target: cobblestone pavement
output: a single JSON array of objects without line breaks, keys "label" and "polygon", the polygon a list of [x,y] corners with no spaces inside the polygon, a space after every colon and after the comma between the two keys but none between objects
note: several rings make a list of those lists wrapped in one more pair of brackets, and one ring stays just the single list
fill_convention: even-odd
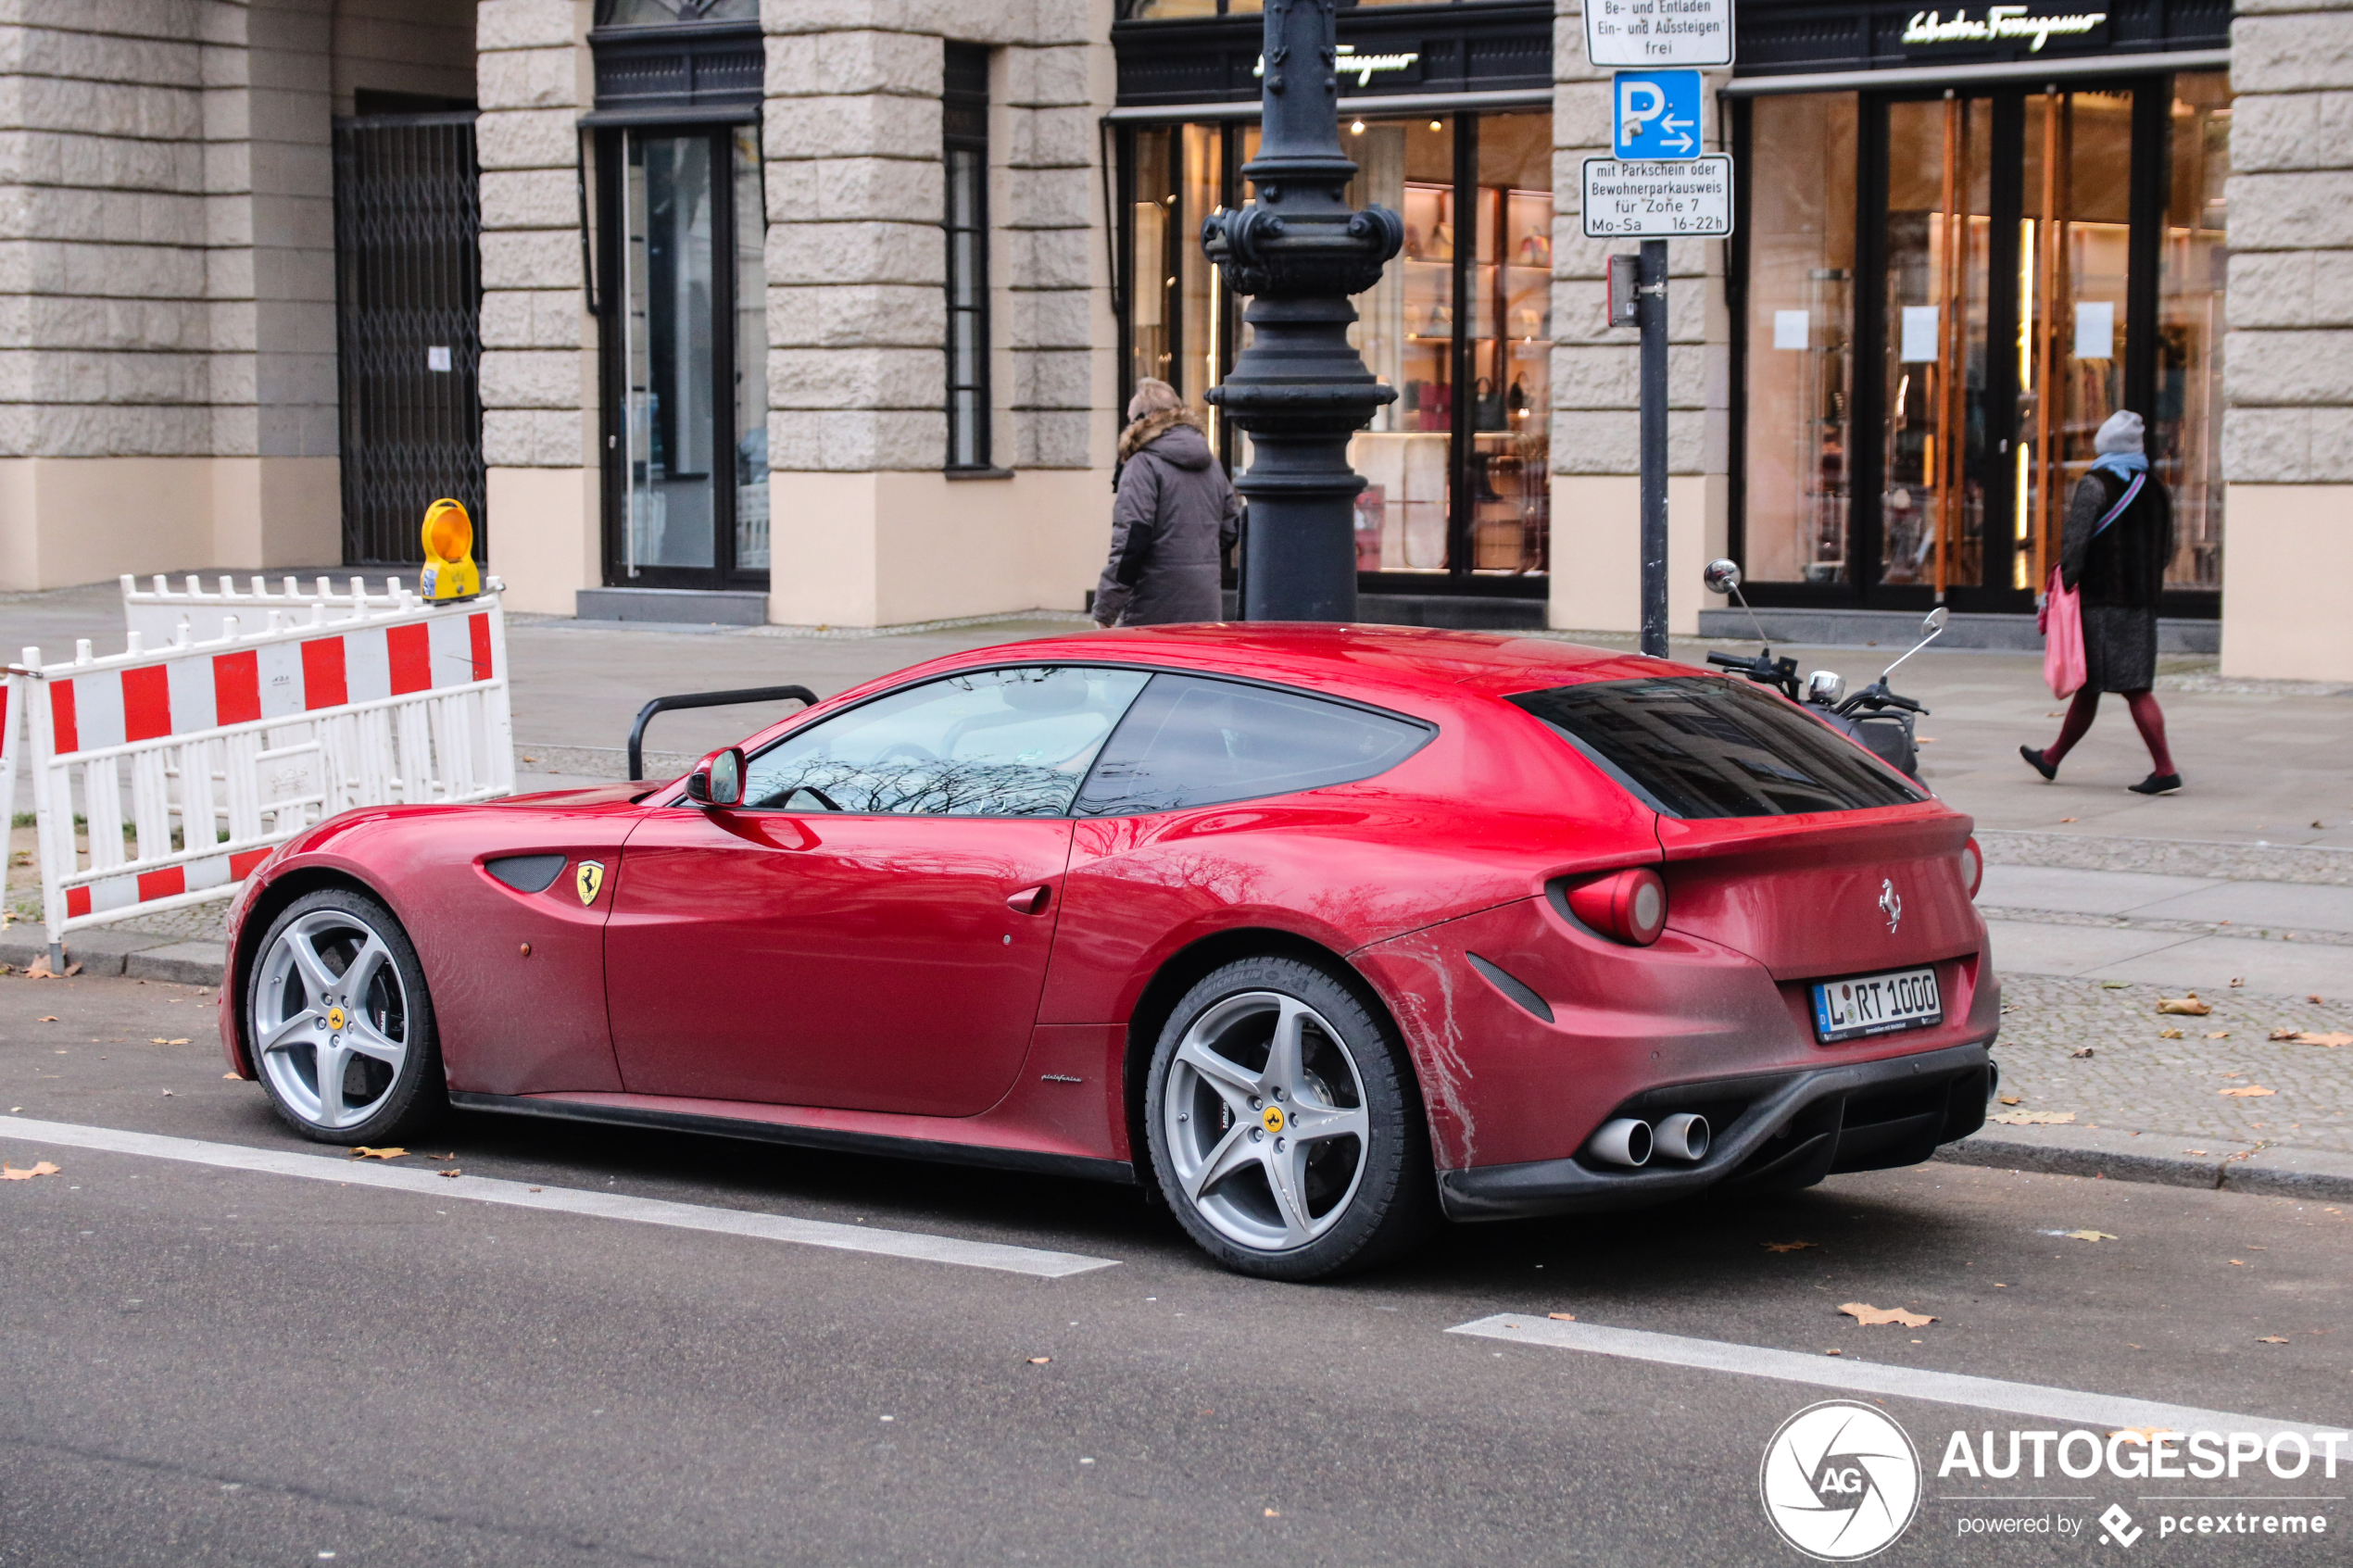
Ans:
[{"label": "cobblestone pavement", "polygon": [[[2073,1113],[2076,1125],[2182,1135],[2216,1155],[2263,1143],[2353,1154],[2353,1046],[2333,1047],[2268,1040],[2272,1030],[2353,1033],[2353,1000],[2262,995],[2243,991],[2200,997],[2214,1009],[2207,1017],[2158,1014],[2158,987],[2026,974],[2005,974],[2003,1031],[1994,1051],[2002,1070],[2002,1094],[2021,1103],[1992,1108],[1994,1113]],[[2222,1091],[2253,1086],[2272,1089],[2270,1096],[2231,1097]],[[2169,1026],[2182,1029],[2180,1040],[2160,1037]]]}]

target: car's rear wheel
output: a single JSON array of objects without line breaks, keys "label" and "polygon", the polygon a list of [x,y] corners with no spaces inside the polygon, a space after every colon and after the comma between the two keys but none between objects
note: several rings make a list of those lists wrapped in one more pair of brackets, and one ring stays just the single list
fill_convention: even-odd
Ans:
[{"label": "car's rear wheel", "polygon": [[386,1144],[422,1129],[446,1105],[436,1032],[422,965],[397,920],[377,900],[355,890],[335,887],[296,898],[271,925],[252,967],[245,1012],[247,1055],[278,1114],[307,1138],[346,1145]]},{"label": "car's rear wheel", "polygon": [[1180,1000],[1161,1033],[1148,1079],[1146,1123],[1156,1178],[1174,1212],[1195,1241],[1228,1269],[1263,1277],[1302,1281],[1373,1265],[1410,1247],[1428,1231],[1437,1215],[1427,1132],[1409,1064],[1393,1035],[1350,986],[1315,964],[1264,956],[1229,963],[1199,981]]}]

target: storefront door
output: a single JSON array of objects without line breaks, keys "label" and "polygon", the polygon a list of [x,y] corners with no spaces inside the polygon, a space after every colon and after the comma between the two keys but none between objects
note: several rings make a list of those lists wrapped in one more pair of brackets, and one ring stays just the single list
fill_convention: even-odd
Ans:
[{"label": "storefront door", "polygon": [[1749,190],[1741,484],[1742,549],[1763,602],[1895,609],[1943,601],[1962,611],[2025,611],[2056,553],[2067,498],[2093,459],[2093,433],[2120,407],[2144,412],[2160,477],[2188,503],[2169,585],[2194,594],[2219,583],[2219,459],[2209,411],[2219,381],[2221,225],[2220,144],[2204,128],[2227,121],[2227,102],[2190,76],[2063,90],[1999,86],[1970,93],[1767,96],[1746,106]]},{"label": "storefront door", "polygon": [[607,582],[613,586],[709,589],[764,584],[769,562],[764,305],[761,252],[765,234],[756,127],[624,128],[610,136],[607,153],[609,277],[618,317],[606,346]]}]

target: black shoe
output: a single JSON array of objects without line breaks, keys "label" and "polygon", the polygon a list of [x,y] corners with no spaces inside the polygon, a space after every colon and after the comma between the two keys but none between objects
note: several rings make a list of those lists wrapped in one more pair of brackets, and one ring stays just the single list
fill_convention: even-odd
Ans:
[{"label": "black shoe", "polygon": [[2041,750],[2021,745],[2019,754],[2047,781],[2055,780],[2057,769],[2056,764],[2046,762]]},{"label": "black shoe", "polygon": [[2178,773],[2157,774],[2153,773],[2140,783],[2127,787],[2133,792],[2146,796],[2158,796],[2171,793],[2181,789],[2183,781]]}]

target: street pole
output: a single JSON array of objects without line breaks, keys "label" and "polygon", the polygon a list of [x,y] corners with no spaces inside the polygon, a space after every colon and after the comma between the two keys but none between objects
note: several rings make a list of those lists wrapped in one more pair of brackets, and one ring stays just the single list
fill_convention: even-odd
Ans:
[{"label": "street pole", "polygon": [[1663,659],[1667,655],[1667,463],[1668,458],[1667,242],[1661,238],[1642,241],[1638,291],[1640,331],[1640,457],[1641,653]]},{"label": "street pole", "polygon": [[1354,500],[1365,483],[1347,463],[1347,442],[1397,391],[1377,382],[1346,335],[1356,316],[1347,297],[1373,287],[1403,242],[1403,220],[1378,206],[1353,211],[1344,192],[1357,167],[1340,151],[1333,0],[1265,0],[1264,25],[1261,145],[1242,172],[1256,187],[1257,199],[1242,209],[1208,216],[1200,235],[1205,253],[1237,292],[1252,298],[1243,319],[1254,335],[1222,384],[1205,394],[1252,441],[1252,465],[1235,483],[1250,508],[1242,575],[1244,620],[1353,621],[1356,610]]}]

